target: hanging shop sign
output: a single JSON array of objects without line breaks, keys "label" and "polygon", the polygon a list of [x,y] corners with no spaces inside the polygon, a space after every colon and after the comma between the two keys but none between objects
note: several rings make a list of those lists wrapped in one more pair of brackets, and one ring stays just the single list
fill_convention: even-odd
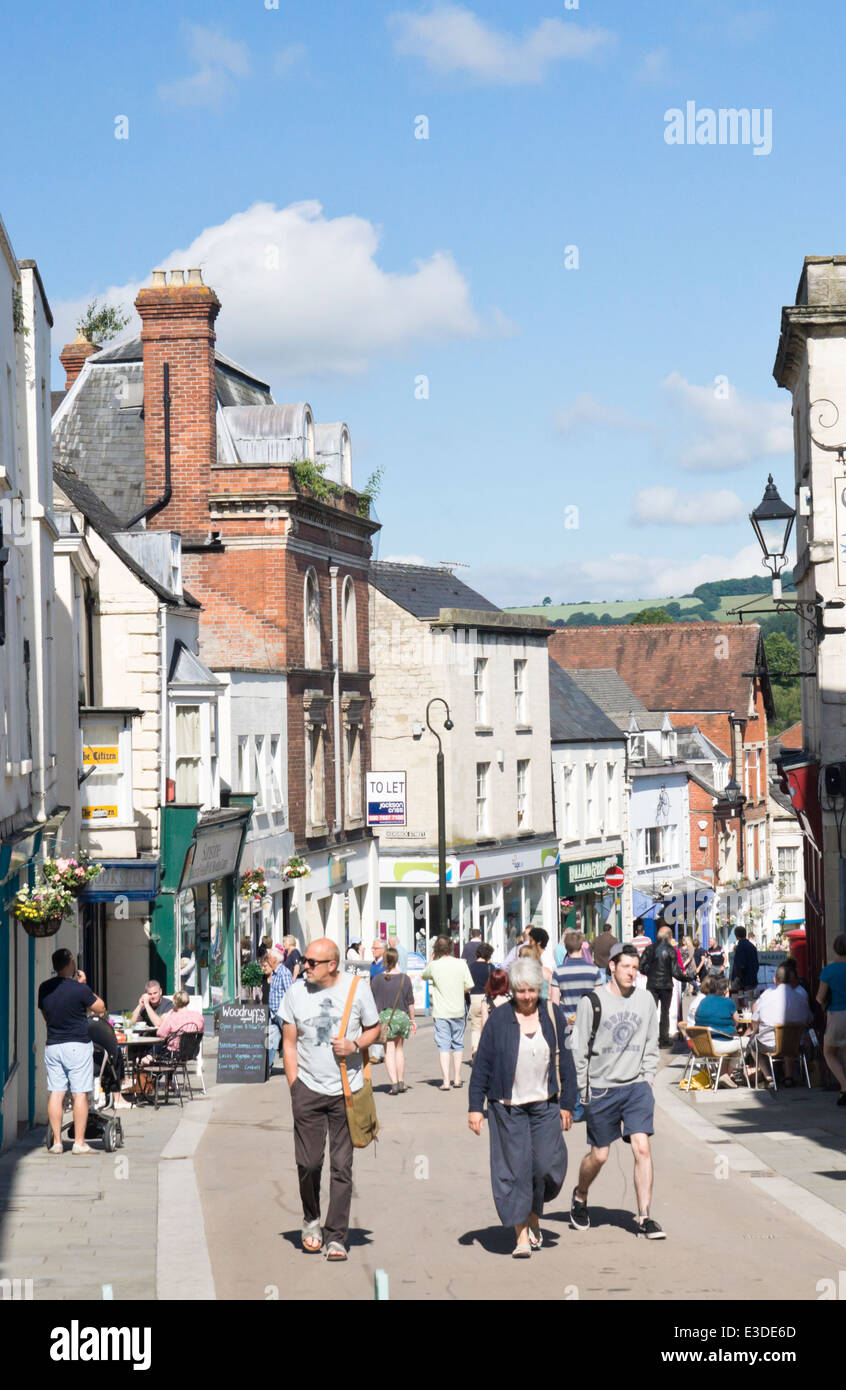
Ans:
[{"label": "hanging shop sign", "polygon": [[237,864],[245,827],[245,819],[207,826],[197,825],[193,840],[187,851],[179,891],[183,891],[233,874]]},{"label": "hanging shop sign", "polygon": [[598,891],[607,891],[606,874],[611,870],[620,867],[620,855],[613,855],[604,857],[564,863],[559,864],[559,895],[569,898],[579,894]]}]

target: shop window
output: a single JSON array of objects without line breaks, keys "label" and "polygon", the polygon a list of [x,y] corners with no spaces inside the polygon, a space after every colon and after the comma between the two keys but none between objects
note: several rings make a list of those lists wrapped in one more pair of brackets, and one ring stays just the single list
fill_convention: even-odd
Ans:
[{"label": "shop window", "polygon": [[354,586],[352,578],[347,575],[343,587],[342,616],[342,655],[343,669],[347,671],[356,671],[358,667],[357,624],[356,602]]},{"label": "shop window", "polygon": [[321,669],[320,610],[318,580],[315,572],[312,568],[306,575],[304,597],[305,650],[304,664],[306,669]]},{"label": "shop window", "polygon": [[80,788],[82,825],[97,823],[121,825],[131,824],[133,819],[132,796],[132,752],[131,725],[128,717],[87,712],[81,716],[81,766],[85,777]]}]

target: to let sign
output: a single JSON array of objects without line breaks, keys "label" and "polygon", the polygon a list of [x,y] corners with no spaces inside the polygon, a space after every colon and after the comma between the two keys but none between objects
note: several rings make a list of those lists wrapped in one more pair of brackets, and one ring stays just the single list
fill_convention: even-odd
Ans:
[{"label": "to let sign", "polygon": [[394,825],[407,825],[406,772],[370,772],[366,773],[367,789],[367,826]]}]

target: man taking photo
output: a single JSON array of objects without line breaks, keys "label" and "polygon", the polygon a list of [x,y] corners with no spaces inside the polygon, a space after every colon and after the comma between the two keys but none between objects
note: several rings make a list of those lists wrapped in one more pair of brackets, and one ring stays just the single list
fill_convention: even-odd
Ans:
[{"label": "man taking photo", "polygon": [[657,1041],[658,1026],[655,1006],[646,991],[635,989],[639,960],[636,948],[630,943],[614,943],[609,959],[610,983],[580,998],[572,1038],[572,1052],[580,1095],[585,1111],[589,1151],[582,1162],[571,1202],[571,1224],[575,1230],[586,1231],[591,1227],[587,1204],[588,1190],[607,1160],[611,1144],[621,1137],[631,1145],[634,1158],[634,1182],[638,1205],[637,1234],[653,1240],[666,1238],[661,1226],[650,1217],[653,1171],[649,1138],[653,1132],[654,1102],[652,1088],[659,1060]]},{"label": "man taking photo", "polygon": [[55,976],[39,985],[38,1005],[47,1023],[47,1039],[45,1057],[49,1095],[48,1114],[53,1142],[49,1150],[51,1154],[62,1155],[61,1127],[65,1095],[69,1088],[73,1097],[74,1155],[88,1155],[94,1152],[85,1140],[89,1109],[88,1094],[93,1091],[93,1045],[89,1035],[87,1010],[101,1017],[105,1015],[105,1004],[86,984],[76,979],[76,961],[70,949],[61,948],[51,956]]}]

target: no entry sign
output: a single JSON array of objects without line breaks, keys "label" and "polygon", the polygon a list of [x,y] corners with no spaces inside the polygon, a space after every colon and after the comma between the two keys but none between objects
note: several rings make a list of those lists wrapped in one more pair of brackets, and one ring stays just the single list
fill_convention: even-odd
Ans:
[{"label": "no entry sign", "polygon": [[608,870],[605,875],[605,881],[609,888],[614,889],[618,889],[622,887],[624,882],[624,872],[622,868],[618,866]]}]

